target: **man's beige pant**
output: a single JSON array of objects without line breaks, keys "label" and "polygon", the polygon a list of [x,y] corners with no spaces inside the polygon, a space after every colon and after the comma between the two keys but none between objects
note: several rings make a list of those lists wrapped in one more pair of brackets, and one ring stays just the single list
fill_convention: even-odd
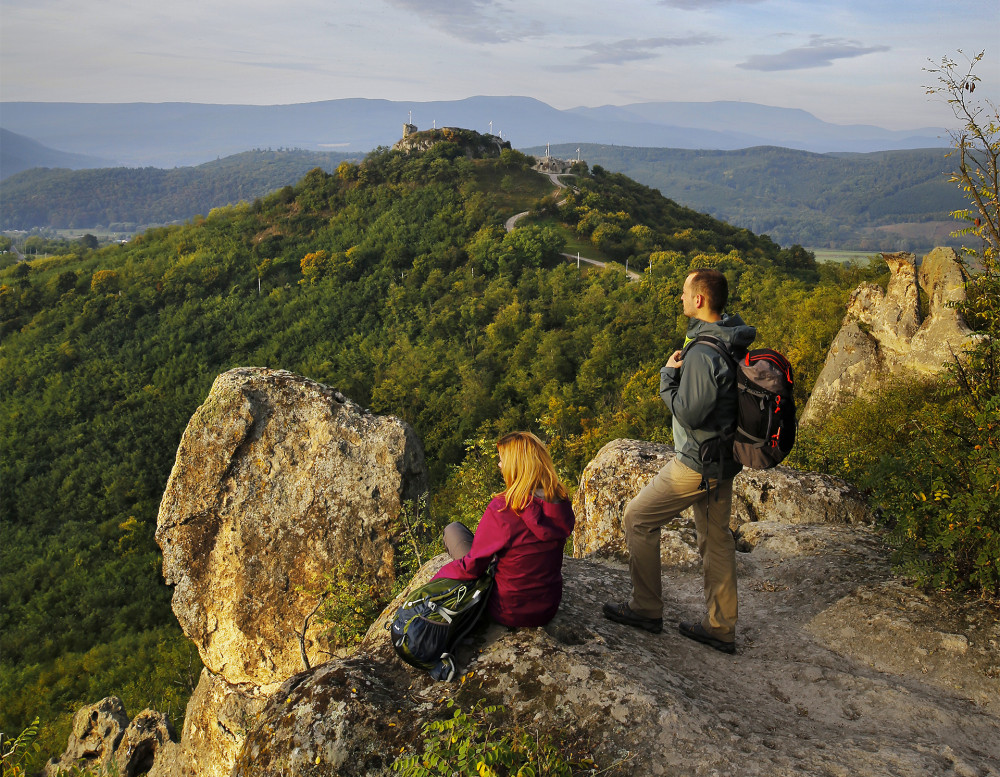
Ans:
[{"label": "man's beige pant", "polygon": [[675,457],[629,502],[624,515],[625,536],[630,555],[629,562],[633,591],[629,606],[632,611],[644,617],[661,618],[663,612],[660,548],[661,528],[689,506],[693,507],[699,552],[703,560],[704,590],[707,612],[702,624],[707,632],[718,639],[733,640],[738,612],[734,537],[729,527],[732,497],[732,480],[710,481],[710,494],[699,488],[703,476],[688,467]]}]

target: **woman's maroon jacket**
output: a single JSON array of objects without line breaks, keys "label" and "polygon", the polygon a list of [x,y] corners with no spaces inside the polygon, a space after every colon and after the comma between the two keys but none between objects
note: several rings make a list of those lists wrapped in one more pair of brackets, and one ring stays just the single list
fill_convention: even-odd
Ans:
[{"label": "woman's maroon jacket", "polygon": [[491,500],[479,523],[469,552],[465,557],[449,562],[434,577],[461,580],[476,579],[485,573],[494,554],[498,556],[494,588],[488,604],[488,610],[494,621],[509,626],[540,626],[550,621],[554,616],[561,600],[562,582],[561,568],[564,543],[574,527],[575,517],[569,501],[547,502],[535,496],[520,514],[506,507],[505,495],[501,494]]}]

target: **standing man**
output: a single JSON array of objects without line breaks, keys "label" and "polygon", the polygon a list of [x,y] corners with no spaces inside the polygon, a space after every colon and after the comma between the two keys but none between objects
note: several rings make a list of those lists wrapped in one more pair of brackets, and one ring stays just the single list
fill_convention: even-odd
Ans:
[{"label": "standing man", "polygon": [[676,454],[625,508],[624,523],[632,587],[630,600],[604,603],[603,612],[608,619],[657,633],[663,630],[660,543],[661,528],[689,506],[693,507],[698,546],[703,562],[706,614],[700,622],[680,622],[679,629],[683,635],[726,653],[735,653],[735,631],[737,612],[735,540],[729,527],[733,478],[743,466],[732,457],[732,445],[722,442],[726,432],[735,429],[737,414],[736,374],[722,355],[706,343],[689,343],[701,334],[723,341],[738,361],[757,335],[754,327],[747,326],[739,316],[722,314],[728,299],[728,284],[724,275],[715,269],[698,269],[687,275],[681,296],[683,312],[689,319],[685,349],[674,352],[661,370],[660,395],[671,411]]}]

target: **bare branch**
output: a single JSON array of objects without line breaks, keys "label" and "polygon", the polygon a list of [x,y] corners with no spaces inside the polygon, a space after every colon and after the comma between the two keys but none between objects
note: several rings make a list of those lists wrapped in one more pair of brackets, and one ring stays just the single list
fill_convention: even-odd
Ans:
[{"label": "bare branch", "polygon": [[322,595],[313,610],[305,616],[302,626],[301,631],[296,634],[298,638],[300,647],[300,653],[304,668],[307,671],[311,669],[311,665],[307,655],[305,643],[305,639],[310,619],[318,612],[327,596]]}]

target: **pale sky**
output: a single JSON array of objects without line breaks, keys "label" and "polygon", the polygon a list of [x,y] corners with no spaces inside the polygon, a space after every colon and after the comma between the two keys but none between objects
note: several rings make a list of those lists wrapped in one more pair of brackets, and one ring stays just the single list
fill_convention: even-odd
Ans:
[{"label": "pale sky", "polygon": [[826,121],[842,124],[872,124],[889,129],[955,125],[947,105],[926,97],[923,87],[934,79],[922,69],[946,56],[987,51],[978,70],[988,97],[1000,99],[1000,0],[605,0],[546,0],[182,0],[0,0],[0,101],[137,102],[186,102],[247,104],[287,104],[356,97],[411,101],[452,100],[478,95],[534,97],[558,108],[640,102],[737,100],[805,110]]}]

